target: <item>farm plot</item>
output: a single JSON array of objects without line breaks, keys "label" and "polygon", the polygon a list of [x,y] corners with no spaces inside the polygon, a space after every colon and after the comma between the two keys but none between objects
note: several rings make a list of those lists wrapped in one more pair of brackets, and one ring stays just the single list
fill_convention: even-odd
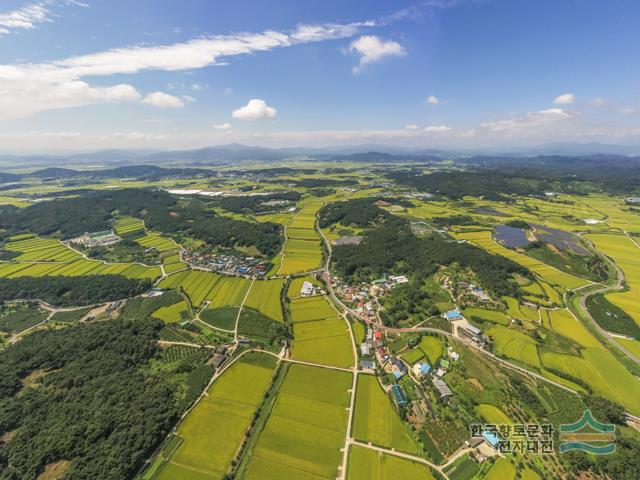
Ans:
[{"label": "farm plot", "polygon": [[348,390],[351,386],[352,377],[348,373],[308,366],[294,364],[290,368],[278,395],[274,408],[258,441],[255,452],[250,461],[247,473],[248,480],[269,478],[288,479],[335,478],[342,456],[341,449],[343,445],[347,424],[347,408],[349,401]]},{"label": "farm plot", "polygon": [[470,308],[466,308],[463,313],[466,318],[477,321],[486,322],[490,322],[504,326],[508,326],[510,322],[509,319],[505,313],[500,311],[472,307]]},{"label": "farm plot", "polygon": [[412,461],[387,454],[356,445],[351,445],[349,452],[347,474],[347,480],[393,480],[398,479],[433,480],[434,477],[427,466]]},{"label": "farm plot", "polygon": [[278,321],[284,321],[281,303],[281,294],[285,281],[284,279],[276,279],[272,280],[255,280],[252,285],[245,303],[246,306],[259,311],[268,317]]},{"label": "farm plot", "polygon": [[290,299],[294,298],[299,296],[304,282],[308,282],[318,287],[322,286],[321,282],[320,282],[311,276],[306,276],[304,277],[298,277],[291,280],[288,290],[287,294]]},{"label": "farm plot", "polygon": [[173,240],[166,238],[159,234],[155,233],[148,233],[148,234],[135,240],[139,244],[147,248],[152,248],[156,249],[160,253],[171,250],[175,250],[177,248],[177,244]]},{"label": "farm plot", "polygon": [[578,344],[584,347],[603,348],[598,341],[586,328],[583,324],[572,315],[570,311],[563,309],[561,310],[541,310],[541,316],[544,326],[572,340]]},{"label": "farm plot", "polygon": [[607,350],[600,348],[586,348],[581,352],[581,356],[574,356],[550,352],[541,354],[542,365],[549,370],[562,375],[581,384],[586,385],[596,393],[612,400],[622,405],[630,412],[636,414],[640,413],[640,380],[627,371]]},{"label": "farm plot", "polygon": [[8,251],[19,253],[21,254],[12,260],[19,262],[68,262],[82,258],[81,255],[75,252],[57,240],[37,238],[32,238],[8,243],[4,248]]},{"label": "farm plot", "polygon": [[594,234],[585,236],[594,244],[598,250],[612,259],[623,272],[628,286],[628,290],[620,293],[610,293],[605,296],[611,303],[620,308],[633,318],[638,325],[640,325],[640,303],[638,299],[640,295],[640,248],[632,240],[625,236],[608,234]]},{"label": "farm plot", "polygon": [[319,201],[305,204],[293,218],[286,229],[286,240],[283,248],[280,267],[277,273],[280,275],[285,275],[319,269],[322,259],[322,252],[320,238],[315,229],[316,214],[322,205]]},{"label": "farm plot", "polygon": [[540,368],[540,360],[538,354],[536,341],[531,337],[520,331],[506,327],[496,326],[487,330],[486,334],[491,337],[494,343],[496,353],[521,362],[536,368]]},{"label": "farm plot", "polygon": [[210,302],[210,308],[231,307],[239,307],[242,303],[247,292],[251,284],[251,280],[239,277],[233,277],[221,276],[218,281],[209,292],[206,298]]},{"label": "farm plot", "polygon": [[136,236],[144,233],[145,228],[142,220],[131,217],[121,217],[116,220],[114,227],[117,234],[122,237],[132,236]]},{"label": "farm plot", "polygon": [[188,415],[178,429],[178,434],[182,441],[155,478],[159,480],[173,480],[177,478],[204,478],[219,479],[225,475],[242,441],[256,409],[260,403],[272,377],[276,360],[273,356],[253,352],[242,357],[219,378],[213,384],[207,393]]},{"label": "farm plot", "polygon": [[186,301],[182,300],[172,305],[162,307],[152,313],[152,317],[160,319],[166,324],[181,322],[190,319],[190,311],[189,306]]},{"label": "farm plot", "polygon": [[301,298],[291,300],[291,309],[293,325],[294,342],[293,347],[293,358],[297,360],[346,368],[352,367],[354,362],[351,338],[348,325],[343,319],[336,316],[337,312],[332,308],[324,296]]},{"label": "farm plot", "polygon": [[586,280],[573,276],[556,269],[537,260],[509,249],[495,242],[491,237],[491,233],[487,231],[474,232],[458,233],[454,235],[458,239],[472,242],[490,252],[506,257],[527,268],[549,283],[568,289],[574,289],[586,285],[591,282]]},{"label": "farm plot", "polygon": [[484,418],[487,423],[499,425],[503,424],[511,424],[512,422],[506,414],[502,410],[497,407],[493,405],[487,404],[481,404],[476,407],[476,411]]},{"label": "farm plot", "polygon": [[194,307],[199,307],[206,298],[209,293],[219,280],[220,276],[214,273],[202,271],[189,271],[185,272],[179,272],[168,277],[159,283],[159,288],[170,288],[182,290],[189,298]]},{"label": "farm plot", "polygon": [[354,438],[364,442],[371,442],[376,445],[414,454],[418,452],[417,444],[398,415],[388,396],[378,382],[375,376],[362,374],[358,376],[353,431]]}]

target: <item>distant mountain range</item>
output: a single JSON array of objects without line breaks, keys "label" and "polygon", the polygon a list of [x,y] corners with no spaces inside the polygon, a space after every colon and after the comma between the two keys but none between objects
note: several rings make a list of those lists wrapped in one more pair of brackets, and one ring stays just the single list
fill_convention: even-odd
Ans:
[{"label": "distant mountain range", "polygon": [[503,157],[530,157],[551,155],[574,156],[609,155],[624,156],[640,156],[640,146],[629,146],[594,143],[551,143],[530,147],[514,149],[471,149],[449,150],[406,148],[383,145],[362,145],[346,147],[324,148],[284,148],[276,149],[233,144],[187,150],[164,151],[142,150],[110,150],[62,155],[0,155],[0,169],[7,171],[15,170],[17,166],[21,168],[45,168],[48,175],[69,176],[63,169],[54,169],[49,167],[69,166],[93,169],[121,166],[144,165],[200,166],[233,165],[243,162],[275,162],[293,158],[314,160],[360,162],[365,163],[421,162],[439,161],[446,159],[466,158],[480,156]]}]

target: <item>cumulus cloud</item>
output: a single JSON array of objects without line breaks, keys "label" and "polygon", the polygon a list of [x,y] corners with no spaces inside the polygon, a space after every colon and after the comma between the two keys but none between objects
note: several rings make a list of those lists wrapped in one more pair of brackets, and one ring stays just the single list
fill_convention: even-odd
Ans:
[{"label": "cumulus cloud", "polygon": [[527,130],[539,130],[551,126],[556,126],[557,123],[571,118],[570,114],[564,110],[559,108],[552,108],[535,112],[530,112],[523,116],[513,118],[496,122],[483,123],[482,126],[492,132],[497,133],[520,133]]},{"label": "cumulus cloud", "polygon": [[196,83],[191,86],[192,90],[197,91],[201,91],[203,89],[202,85]]},{"label": "cumulus cloud", "polygon": [[232,125],[230,123],[226,122],[221,124],[216,124],[212,127],[214,127],[214,129],[227,131],[232,129]]},{"label": "cumulus cloud", "polygon": [[437,105],[441,103],[441,101],[435,96],[431,95],[427,97],[426,102],[428,104],[433,105]]},{"label": "cumulus cloud", "polygon": [[360,55],[359,65],[353,68],[353,74],[359,74],[366,65],[377,62],[387,57],[397,57],[406,55],[405,49],[397,42],[390,40],[386,40],[374,35],[363,35],[352,42],[349,48],[349,52],[354,52]]},{"label": "cumulus cloud", "polygon": [[412,131],[418,130],[420,129],[419,125],[415,124],[409,124],[405,126],[406,131],[407,130],[414,130]]},{"label": "cumulus cloud", "polygon": [[241,120],[257,120],[267,118],[273,118],[277,115],[277,110],[269,105],[262,99],[251,99],[246,105],[237,109],[232,112],[232,117]]},{"label": "cumulus cloud", "polygon": [[183,100],[177,97],[163,92],[157,91],[158,92],[148,93],[142,101],[143,103],[151,105],[162,108],[182,108],[184,104]]},{"label": "cumulus cloud", "polygon": [[561,105],[567,105],[575,103],[575,95],[572,93],[566,93],[561,95],[560,95],[554,99],[554,104]]},{"label": "cumulus cloud", "polygon": [[[108,76],[120,74],[135,74],[146,70],[179,71],[191,70],[213,65],[225,65],[230,57],[288,47],[298,44],[352,37],[364,28],[372,26],[372,22],[342,24],[302,25],[289,32],[266,31],[257,33],[246,33],[196,38],[185,42],[161,46],[133,46],[109,50],[42,63],[0,64],[0,118],[20,117],[47,110],[100,103],[101,93],[106,87],[93,87],[83,81],[84,77]],[[178,103],[174,100],[165,102],[177,107]],[[155,96],[151,96],[148,103],[154,101]],[[93,91],[88,95],[87,90]]]}]

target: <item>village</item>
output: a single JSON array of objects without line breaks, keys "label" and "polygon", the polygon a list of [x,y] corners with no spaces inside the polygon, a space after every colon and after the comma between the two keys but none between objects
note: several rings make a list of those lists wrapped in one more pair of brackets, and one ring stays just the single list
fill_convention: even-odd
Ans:
[{"label": "village", "polygon": [[269,265],[261,259],[253,257],[246,257],[238,255],[224,254],[218,254],[207,251],[192,250],[186,249],[181,252],[182,261],[188,263],[191,268],[205,270],[229,275],[240,276],[248,278],[264,276],[268,270]]}]

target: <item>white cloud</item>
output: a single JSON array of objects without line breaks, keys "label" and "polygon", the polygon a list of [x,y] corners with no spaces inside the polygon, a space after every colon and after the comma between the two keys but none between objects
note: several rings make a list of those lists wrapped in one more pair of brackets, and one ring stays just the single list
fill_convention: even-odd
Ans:
[{"label": "white cloud", "polygon": [[481,126],[495,133],[505,133],[509,134],[516,133],[520,133],[527,130],[540,130],[550,126],[555,127],[557,123],[571,118],[571,115],[563,109],[554,108],[534,112],[530,112],[523,116],[513,118],[496,122],[483,123]]},{"label": "white cloud", "polygon": [[433,105],[437,105],[441,103],[441,101],[435,96],[431,95],[427,97],[426,102],[428,104]]},{"label": "white cloud", "polygon": [[213,127],[218,130],[223,130],[227,131],[232,129],[232,125],[230,123],[226,122],[226,123],[219,124],[215,124]]},{"label": "white cloud", "polygon": [[143,103],[163,108],[181,108],[184,106],[184,102],[180,98],[163,92],[157,91],[158,92],[148,93],[142,101]]},{"label": "white cloud", "polygon": [[50,9],[51,7],[67,5],[87,7],[87,4],[74,0],[42,0],[42,1],[30,3],[14,10],[4,12],[0,12],[0,36],[5,35],[18,30],[28,30],[36,28],[37,25],[52,21],[55,16]]},{"label": "white cloud", "polygon": [[630,115],[636,112],[636,111],[634,108],[626,106],[625,106],[618,108],[618,112],[624,115]]},{"label": "white cloud", "polygon": [[232,112],[232,117],[237,119],[246,120],[256,120],[266,118],[272,118],[276,116],[277,110],[269,105],[262,99],[251,99],[246,105],[237,109]]},{"label": "white cloud", "polygon": [[406,131],[407,130],[418,130],[420,129],[419,125],[415,124],[409,124],[405,126]]},{"label": "white cloud", "polygon": [[181,98],[186,101],[189,102],[196,102],[196,99],[193,97],[189,95],[182,95]]},{"label": "white cloud", "polygon": [[404,56],[406,53],[405,49],[397,42],[390,40],[386,40],[374,35],[364,35],[352,42],[348,51],[359,53],[360,57],[359,65],[353,68],[354,74],[360,73],[366,65],[377,62],[387,57]]},{"label": "white cloud", "polygon": [[452,128],[448,126],[444,125],[436,125],[432,126],[428,126],[424,128],[424,131],[430,133],[441,133],[450,131]]},{"label": "white cloud", "polygon": [[575,103],[575,95],[572,93],[566,93],[561,95],[560,95],[554,99],[554,104],[561,105],[567,105]]},{"label": "white cloud", "polygon": [[[280,32],[269,30],[259,33],[246,33],[196,38],[185,42],[162,46],[130,46],[42,63],[0,64],[0,118],[20,117],[48,110],[101,103],[101,92],[110,87],[92,87],[82,79],[86,76],[109,76],[119,74],[134,74],[147,70],[178,71],[192,70],[212,65],[226,65],[228,57],[288,47],[298,44],[351,37],[362,29],[374,25],[370,21],[360,23],[316,25],[301,25],[291,32]],[[179,105],[174,99],[173,106]],[[150,102],[155,97],[149,97]]]},{"label": "white cloud", "polygon": [[202,85],[198,84],[194,84],[191,86],[192,90],[197,91],[201,91],[203,89]]},{"label": "white cloud", "polygon": [[601,108],[607,106],[607,103],[605,99],[601,97],[597,97],[593,99],[592,99],[590,103],[593,107]]}]

